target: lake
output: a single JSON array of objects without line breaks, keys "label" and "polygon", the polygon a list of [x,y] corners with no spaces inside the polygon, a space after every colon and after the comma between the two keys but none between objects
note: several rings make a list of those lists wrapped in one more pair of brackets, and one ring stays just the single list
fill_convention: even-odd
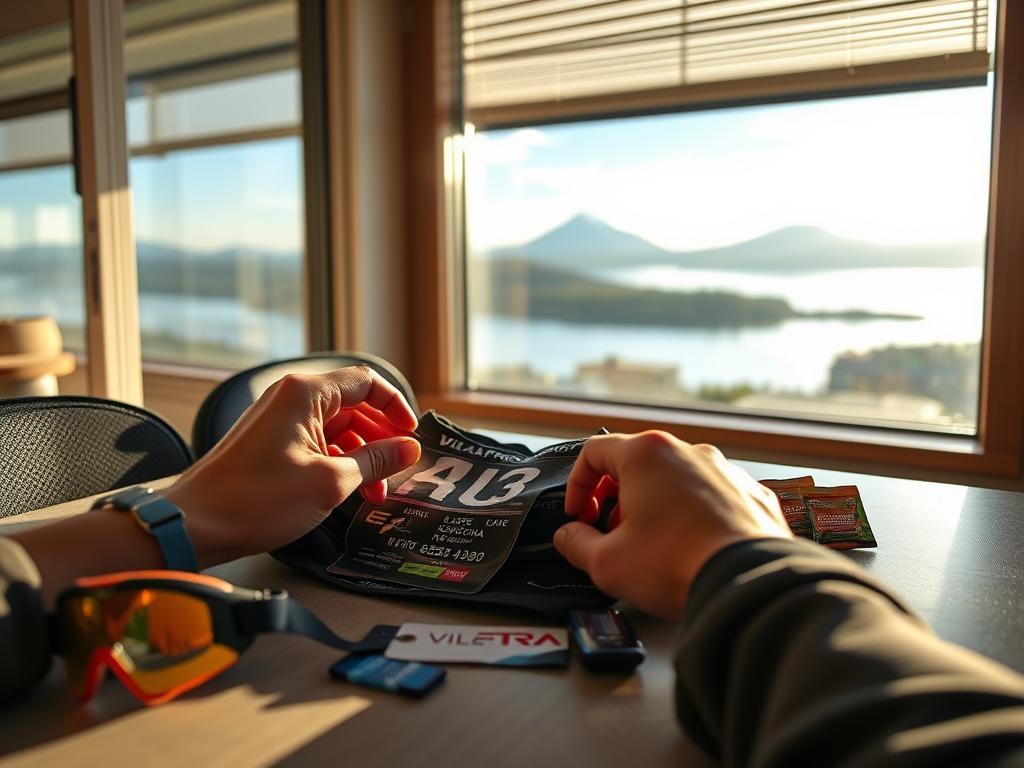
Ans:
[{"label": "lake", "polygon": [[[190,362],[224,368],[242,368],[268,359],[292,357],[303,354],[304,346],[304,322],[302,317],[252,308],[233,297],[201,296],[185,296],[155,293],[140,293],[139,311],[144,353],[148,359]],[[67,347],[80,351],[84,318],[82,291],[71,286],[36,287],[29,276],[0,275],[0,315],[46,314],[54,317],[60,325]]]},{"label": "lake", "polygon": [[[565,379],[575,376],[577,365],[617,356],[627,362],[672,364],[679,367],[681,384],[693,391],[705,384],[726,386],[740,384],[813,394],[824,388],[832,361],[839,353],[896,345],[978,342],[982,328],[984,276],[980,268],[942,269],[876,269],[793,275],[685,270],[670,266],[592,271],[591,275],[634,286],[673,290],[724,289],[751,296],[780,296],[802,311],[857,309],[920,315],[922,320],[896,321],[793,320],[777,326],[731,330],[575,325],[561,322],[474,316],[471,321],[469,345],[472,375],[485,380],[487,368],[526,364],[538,373]],[[173,357],[171,340],[182,342],[178,357],[197,341],[224,352],[214,360],[208,348],[204,362],[228,367],[250,365],[253,360],[301,355],[304,323],[299,317],[249,308],[232,297],[190,297],[145,293],[140,298],[140,320],[144,335],[164,340],[161,357]],[[57,317],[71,342],[83,322],[81,292],[65,286],[42,292],[22,276],[0,275],[0,315],[47,313]]]},{"label": "lake", "polygon": [[630,363],[660,363],[678,365],[681,385],[694,391],[702,385],[726,386],[740,384],[813,394],[824,389],[833,359],[844,351],[862,351],[892,345],[909,346],[980,341],[983,315],[984,275],[981,268],[872,269],[803,274],[716,272],[667,267],[591,270],[589,275],[637,287],[688,291],[721,289],[749,296],[783,297],[798,311],[859,309],[919,315],[921,320],[795,320],[771,327],[722,330],[585,325],[476,315],[472,318],[469,344],[472,375],[486,381],[486,368],[528,364],[535,372],[563,379],[573,377],[578,365],[615,356]]}]

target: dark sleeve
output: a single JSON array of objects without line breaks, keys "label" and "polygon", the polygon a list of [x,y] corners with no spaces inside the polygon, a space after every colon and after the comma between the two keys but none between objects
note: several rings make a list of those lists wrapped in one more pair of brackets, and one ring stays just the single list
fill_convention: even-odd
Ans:
[{"label": "dark sleeve", "polygon": [[846,767],[1024,765],[1024,677],[986,658],[937,638],[923,621],[859,567],[840,555],[805,540],[769,539],[732,545],[715,555],[700,572],[690,593],[677,664],[677,713],[687,733],[724,766],[839,766]]},{"label": "dark sleeve", "polygon": [[40,575],[33,561],[21,546],[12,540],[0,537],[0,703],[5,702],[32,686],[47,673],[51,660],[47,640],[44,608],[40,590]]}]

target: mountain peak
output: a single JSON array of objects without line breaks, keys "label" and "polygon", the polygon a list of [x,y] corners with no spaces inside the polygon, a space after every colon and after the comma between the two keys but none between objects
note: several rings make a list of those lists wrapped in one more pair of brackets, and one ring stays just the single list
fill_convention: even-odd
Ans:
[{"label": "mountain peak", "polygon": [[596,259],[600,260],[617,259],[628,261],[632,259],[666,254],[665,250],[637,236],[617,229],[588,213],[578,213],[567,221],[527,244],[503,249],[497,252],[496,256],[524,256],[537,259]]},{"label": "mountain peak", "polygon": [[617,229],[589,214],[580,213],[529,243],[493,252],[494,257],[525,258],[552,266],[573,269],[584,267],[622,267],[663,264],[695,269],[740,271],[799,272],[815,272],[844,269],[891,267],[947,267],[978,266],[984,262],[982,242],[950,243],[888,246],[837,236],[817,226],[801,225],[788,226],[745,241],[722,247],[686,252],[667,251],[637,236]]},{"label": "mountain peak", "polygon": [[806,225],[791,225],[764,234],[747,241],[743,245],[754,244],[763,249],[783,248],[789,250],[796,248],[815,248],[823,246],[833,246],[838,242],[853,242],[837,236],[818,226]]}]

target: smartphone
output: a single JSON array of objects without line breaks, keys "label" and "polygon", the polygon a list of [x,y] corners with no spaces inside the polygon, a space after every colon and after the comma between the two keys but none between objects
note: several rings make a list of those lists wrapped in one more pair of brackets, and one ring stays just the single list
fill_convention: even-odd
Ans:
[{"label": "smartphone", "polygon": [[568,615],[569,626],[584,666],[594,671],[623,672],[632,670],[646,658],[646,650],[623,613],[613,609],[580,609],[570,611]]},{"label": "smartphone", "polygon": [[423,697],[432,690],[445,678],[446,670],[440,667],[416,662],[393,660],[379,654],[364,654],[352,653],[332,666],[329,671],[332,677],[356,684],[394,692],[417,698]]}]

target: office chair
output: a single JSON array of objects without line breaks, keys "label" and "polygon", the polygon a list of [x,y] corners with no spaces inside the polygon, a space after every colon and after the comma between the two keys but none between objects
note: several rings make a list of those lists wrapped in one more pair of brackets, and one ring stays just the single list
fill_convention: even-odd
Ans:
[{"label": "office chair", "polygon": [[105,399],[81,396],[35,396],[0,400],[0,517],[5,517],[153,480],[182,472],[194,462],[191,451],[182,437],[162,418],[143,408]]},{"label": "office chair", "polygon": [[345,367],[365,365],[373,369],[403,394],[414,412],[419,413],[419,408],[411,385],[399,370],[383,359],[366,353],[352,352],[329,352],[312,354],[301,357],[267,363],[238,373],[223,382],[207,396],[200,408],[193,425],[192,446],[197,458],[202,457],[219,442],[247,408],[255,402],[268,387],[288,374],[319,374]]}]

